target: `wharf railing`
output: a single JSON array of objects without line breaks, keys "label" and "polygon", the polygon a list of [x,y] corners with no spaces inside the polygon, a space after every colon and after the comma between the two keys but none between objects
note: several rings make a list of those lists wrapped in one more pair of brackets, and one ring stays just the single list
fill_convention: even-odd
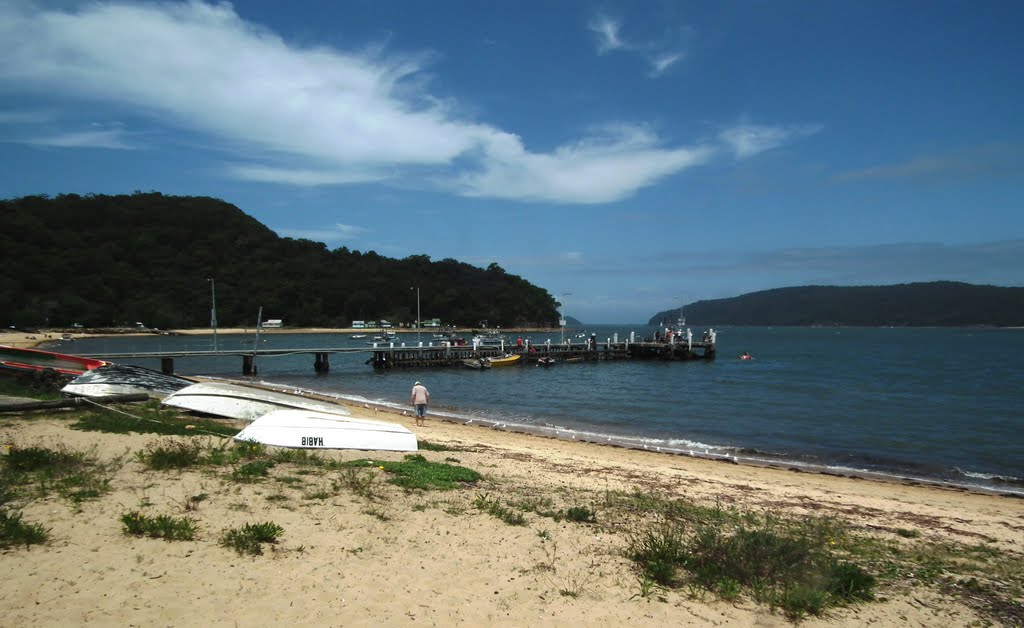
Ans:
[{"label": "wharf railing", "polygon": [[363,347],[341,347],[278,349],[175,350],[166,351],[107,353],[81,356],[115,361],[129,359],[159,359],[162,373],[173,374],[175,359],[233,356],[242,357],[242,375],[257,375],[257,358],[301,354],[313,356],[313,371],[324,373],[330,371],[330,355],[335,354],[369,354],[366,364],[378,369],[463,366],[469,361],[513,355],[520,355],[519,363],[534,364],[543,359],[565,364],[639,359],[645,360],[681,361],[714,359],[716,354],[715,339],[711,337],[698,341],[653,342],[649,341],[618,341],[610,339],[600,342],[592,338],[582,342],[544,343],[536,344],[525,341],[521,344],[458,344],[448,343],[407,346],[403,343],[381,342]]}]

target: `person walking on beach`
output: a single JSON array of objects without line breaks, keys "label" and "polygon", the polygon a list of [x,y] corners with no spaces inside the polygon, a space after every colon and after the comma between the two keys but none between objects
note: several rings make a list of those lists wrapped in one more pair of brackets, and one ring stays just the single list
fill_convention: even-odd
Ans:
[{"label": "person walking on beach", "polygon": [[430,394],[426,387],[422,385],[419,381],[416,381],[412,389],[410,403],[415,407],[415,426],[425,425],[425,418],[426,408],[429,402]]}]

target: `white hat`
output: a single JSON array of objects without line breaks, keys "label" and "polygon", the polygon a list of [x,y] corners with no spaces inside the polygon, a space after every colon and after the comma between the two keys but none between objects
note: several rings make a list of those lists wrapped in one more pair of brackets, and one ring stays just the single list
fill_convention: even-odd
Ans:
[{"label": "white hat", "polygon": [[416,381],[414,385],[420,385],[420,382],[418,381]]}]

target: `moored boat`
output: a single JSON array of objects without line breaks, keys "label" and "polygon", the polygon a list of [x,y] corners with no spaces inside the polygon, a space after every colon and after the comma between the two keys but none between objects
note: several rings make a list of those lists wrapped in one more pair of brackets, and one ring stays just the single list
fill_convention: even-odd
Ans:
[{"label": "moored boat", "polygon": [[521,360],[521,355],[515,354],[508,354],[501,357],[491,358],[487,359],[492,367],[511,366],[516,364]]}]

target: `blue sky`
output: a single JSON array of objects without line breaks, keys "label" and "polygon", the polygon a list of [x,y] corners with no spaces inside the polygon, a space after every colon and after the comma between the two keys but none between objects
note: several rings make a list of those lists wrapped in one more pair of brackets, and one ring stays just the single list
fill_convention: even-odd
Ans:
[{"label": "blue sky", "polygon": [[274,2],[0,2],[0,195],[150,192],[218,197],[234,204],[278,233],[398,258],[422,254],[484,267],[493,262],[552,293],[583,323],[634,323],[681,304],[783,286],[888,284],[943,279],[1014,286],[1024,283],[1024,2],[939,1],[539,2],[338,0]]}]

